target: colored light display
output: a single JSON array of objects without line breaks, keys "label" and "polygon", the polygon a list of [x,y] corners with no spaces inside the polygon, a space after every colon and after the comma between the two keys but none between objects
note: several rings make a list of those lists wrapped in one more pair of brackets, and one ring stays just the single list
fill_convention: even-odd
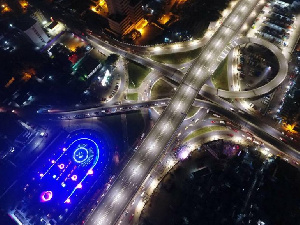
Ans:
[{"label": "colored light display", "polygon": [[64,164],[60,164],[58,165],[59,169],[64,169],[65,165]]},{"label": "colored light display", "polygon": [[74,181],[77,181],[77,175],[74,175],[70,178]]},{"label": "colored light display", "polygon": [[74,151],[73,156],[74,161],[78,163],[82,163],[86,161],[88,159],[89,155],[89,153],[87,149],[83,147],[80,147],[78,148]]},{"label": "colored light display", "polygon": [[76,133],[74,135],[70,135],[64,144],[64,147],[56,149],[59,151],[53,153],[48,162],[49,167],[45,166],[43,170],[40,170],[40,175],[41,191],[50,189],[52,194],[51,197],[52,201],[70,204],[81,196],[84,196],[84,190],[83,186],[88,187],[88,185],[84,185],[84,182],[88,182],[95,181],[94,175],[99,175],[106,166],[109,159],[106,155],[105,145],[99,137],[95,136],[91,133],[86,134]]},{"label": "colored light display", "polygon": [[52,191],[45,191],[41,193],[40,197],[40,201],[43,202],[47,202],[51,200],[53,196],[53,195]]}]

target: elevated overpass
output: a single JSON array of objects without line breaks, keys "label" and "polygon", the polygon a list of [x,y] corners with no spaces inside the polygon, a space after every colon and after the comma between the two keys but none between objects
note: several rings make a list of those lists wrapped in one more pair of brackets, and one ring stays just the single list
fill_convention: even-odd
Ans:
[{"label": "elevated overpass", "polygon": [[134,156],[128,163],[122,171],[109,191],[102,201],[94,211],[93,215],[88,218],[87,224],[106,224],[104,225],[114,224],[118,219],[134,194],[137,190],[153,166],[170,142],[174,134],[184,119],[197,94],[206,81],[218,66],[220,62],[216,60],[227,46],[237,33],[256,6],[260,2],[257,0],[240,0],[218,30],[212,37],[208,43],[204,48],[187,73],[184,78],[171,101],[158,120],[153,128],[144,140],[139,149]]}]

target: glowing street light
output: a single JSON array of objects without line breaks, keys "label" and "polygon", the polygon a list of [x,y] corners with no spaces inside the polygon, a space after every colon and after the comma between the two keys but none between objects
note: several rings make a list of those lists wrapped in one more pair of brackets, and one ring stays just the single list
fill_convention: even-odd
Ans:
[{"label": "glowing street light", "polygon": [[206,55],[206,59],[210,59],[211,57],[211,53],[209,53]]},{"label": "glowing street light", "polygon": [[175,165],[176,161],[175,163],[175,160],[174,160],[171,158],[167,160],[167,166],[171,168]]},{"label": "glowing street light", "polygon": [[190,44],[192,46],[194,46],[198,44],[198,40],[193,40],[195,41],[191,41]]},{"label": "glowing street light", "polygon": [[150,185],[149,190],[150,193],[152,193],[159,183],[160,182],[156,179],[153,179],[153,180]]},{"label": "glowing street light", "polygon": [[171,47],[174,49],[175,49],[175,50],[180,48],[179,44],[175,44]]},{"label": "glowing street light", "polygon": [[158,46],[153,49],[155,50],[153,51],[158,52],[162,50],[161,47]]},{"label": "glowing street light", "polygon": [[137,205],[136,209],[139,211],[141,211],[143,208],[145,204],[141,199]]}]

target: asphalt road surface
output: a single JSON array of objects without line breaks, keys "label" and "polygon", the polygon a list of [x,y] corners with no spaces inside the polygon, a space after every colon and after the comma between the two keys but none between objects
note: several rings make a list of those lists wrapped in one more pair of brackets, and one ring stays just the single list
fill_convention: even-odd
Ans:
[{"label": "asphalt road surface", "polygon": [[216,68],[220,62],[216,60],[234,37],[245,21],[258,3],[258,0],[241,0],[234,8],[230,15],[226,19],[222,25],[210,40],[190,69],[187,73],[172,100],[153,128],[147,136],[137,152],[124,168],[103,200],[94,211],[92,215],[85,224],[103,224],[108,225],[116,222],[146,176],[163,151],[169,143],[174,133],[181,124],[200,89]]}]

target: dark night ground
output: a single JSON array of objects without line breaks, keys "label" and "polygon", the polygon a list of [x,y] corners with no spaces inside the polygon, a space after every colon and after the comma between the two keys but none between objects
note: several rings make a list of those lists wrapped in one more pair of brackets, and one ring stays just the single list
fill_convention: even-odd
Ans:
[{"label": "dark night ground", "polygon": [[[166,176],[163,181],[159,186],[152,198],[150,203],[146,204],[147,210],[143,210],[142,217],[144,218],[140,224],[151,225],[180,225],[184,224],[199,225],[231,225],[235,224],[240,225],[245,224],[258,225],[258,221],[262,221],[266,224],[277,225],[293,225],[300,224],[300,196],[299,192],[300,188],[300,174],[298,170],[281,160],[276,160],[268,165],[264,165],[260,159],[252,154],[242,162],[241,157],[236,157],[222,162],[214,160],[209,154],[202,152],[195,152],[192,158],[186,160],[177,167],[171,174]],[[206,165],[212,169],[212,174],[208,171],[203,173],[195,174],[194,178],[190,180],[190,174],[188,171],[196,167],[198,168]],[[259,173],[261,168],[265,168],[263,173]],[[255,181],[255,186],[249,191]]]}]

